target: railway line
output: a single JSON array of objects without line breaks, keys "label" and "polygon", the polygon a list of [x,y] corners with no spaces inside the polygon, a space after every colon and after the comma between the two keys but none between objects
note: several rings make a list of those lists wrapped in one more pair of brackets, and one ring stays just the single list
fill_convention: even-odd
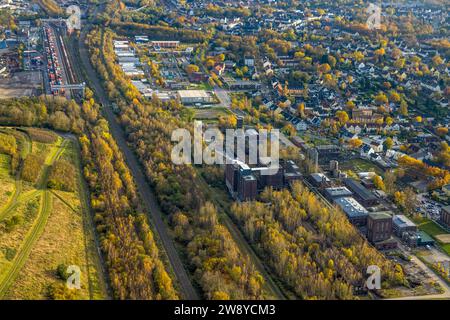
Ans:
[{"label": "railway line", "polygon": [[67,81],[65,76],[64,71],[61,66],[59,49],[58,51],[57,46],[55,33],[52,27],[48,24],[43,26],[44,38],[44,46],[45,54],[47,61],[47,65],[46,74],[48,77],[47,81],[48,81],[51,94],[56,95],[63,95],[66,93],[62,90],[54,90],[51,86],[58,85],[63,85]]},{"label": "railway line", "polygon": [[91,64],[88,50],[84,41],[85,41],[90,26],[85,26],[77,43],[77,48],[72,48],[71,56],[82,69],[83,78],[88,82],[95,93],[98,100],[103,106],[103,113],[109,124],[111,132],[124,156],[126,162],[131,172],[142,200],[145,210],[155,229],[155,232],[160,240],[180,287],[181,294],[184,299],[193,300],[198,300],[199,296],[191,281],[167,227],[163,219],[163,214],[160,208],[156,197],[148,183],[136,155],[127,144],[126,135],[118,122],[114,113],[111,107],[109,99],[94,68]]}]

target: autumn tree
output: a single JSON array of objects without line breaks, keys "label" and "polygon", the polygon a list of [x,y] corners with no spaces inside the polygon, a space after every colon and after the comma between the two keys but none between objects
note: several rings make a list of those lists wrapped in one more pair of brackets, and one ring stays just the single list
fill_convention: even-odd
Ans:
[{"label": "autumn tree", "polygon": [[354,139],[350,139],[348,142],[349,146],[354,149],[356,149],[362,146],[363,142],[361,139],[355,138]]},{"label": "autumn tree", "polygon": [[374,175],[373,178],[373,182],[375,187],[380,190],[385,191],[386,191],[386,187],[382,178],[378,175]]},{"label": "autumn tree", "polygon": [[335,115],[338,120],[340,125],[345,125],[349,120],[350,119],[349,116],[346,111],[340,110],[338,110]]}]

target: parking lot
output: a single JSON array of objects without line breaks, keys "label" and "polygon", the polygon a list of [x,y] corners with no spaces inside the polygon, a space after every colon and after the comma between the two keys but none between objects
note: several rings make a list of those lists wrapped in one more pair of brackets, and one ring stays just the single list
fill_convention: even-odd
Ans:
[{"label": "parking lot", "polygon": [[440,218],[440,214],[442,206],[438,203],[428,198],[427,199],[428,194],[419,194],[418,196],[418,200],[419,204],[417,210],[424,216],[428,218],[433,220],[437,220]]}]

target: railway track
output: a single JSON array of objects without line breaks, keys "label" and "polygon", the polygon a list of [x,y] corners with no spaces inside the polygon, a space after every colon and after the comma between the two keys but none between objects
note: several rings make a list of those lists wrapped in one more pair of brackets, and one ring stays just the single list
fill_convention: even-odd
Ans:
[{"label": "railway track", "polygon": [[160,241],[168,258],[171,267],[176,277],[183,298],[190,300],[198,300],[199,296],[191,281],[187,271],[184,266],[170,234],[167,226],[162,218],[163,214],[156,198],[146,179],[143,169],[140,165],[136,155],[130,148],[127,143],[125,133],[118,122],[109,102],[109,99],[101,83],[95,70],[91,64],[89,57],[89,53],[84,41],[89,30],[89,26],[85,26],[81,33],[78,43],[77,52],[70,52],[71,56],[83,70],[83,77],[94,91],[98,100],[103,106],[103,113],[109,124],[111,133],[124,156],[126,162],[131,172],[142,200],[146,212],[154,227],[155,233]]}]

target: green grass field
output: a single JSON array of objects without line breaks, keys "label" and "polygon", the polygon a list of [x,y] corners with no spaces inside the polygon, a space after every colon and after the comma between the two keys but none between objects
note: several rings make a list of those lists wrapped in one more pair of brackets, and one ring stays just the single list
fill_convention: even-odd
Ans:
[{"label": "green grass field", "polygon": [[442,234],[446,234],[447,232],[434,222],[430,220],[430,221],[423,223],[419,226],[420,229],[425,232],[431,236],[435,237],[437,235]]},{"label": "green grass field", "polygon": [[370,172],[372,171],[379,175],[383,175],[383,171],[377,166],[370,162],[366,160],[360,159],[352,159],[352,160],[340,162],[340,166],[342,170],[351,170],[357,173],[358,172]]},{"label": "green grass field", "polygon": [[[7,157],[0,155],[0,199],[5,184],[9,181],[12,187],[5,202],[5,206],[0,206],[0,298],[11,299],[48,299],[50,287],[57,285],[64,287],[64,283],[58,276],[56,271],[59,265],[77,265],[81,271],[81,289],[70,295],[78,299],[102,299],[107,297],[106,285],[95,241],[89,208],[88,194],[82,185],[82,177],[79,164],[79,156],[74,144],[71,140],[60,137],[54,142],[42,142],[32,141],[28,133],[11,130],[11,135],[16,137],[21,155],[25,156],[29,153],[43,156],[45,161],[40,169],[38,181],[35,185],[19,181],[20,173],[13,177],[9,171],[10,161]],[[71,161],[76,169],[78,189],[74,192],[63,192],[48,189],[47,182],[53,164],[61,157]],[[2,128],[2,133],[8,132],[9,129]],[[38,130],[35,134],[43,136]]]}]

